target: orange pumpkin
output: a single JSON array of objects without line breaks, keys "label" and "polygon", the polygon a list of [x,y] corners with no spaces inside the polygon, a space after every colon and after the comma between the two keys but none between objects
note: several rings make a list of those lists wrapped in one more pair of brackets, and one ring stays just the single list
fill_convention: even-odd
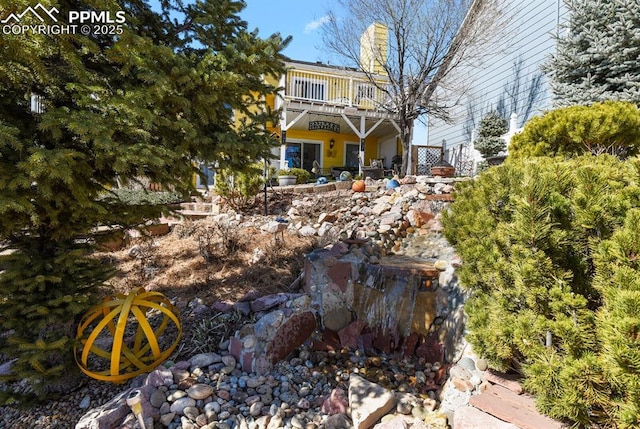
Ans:
[{"label": "orange pumpkin", "polygon": [[352,190],[355,192],[364,192],[366,187],[365,182],[362,180],[357,180],[353,182],[352,186]]}]

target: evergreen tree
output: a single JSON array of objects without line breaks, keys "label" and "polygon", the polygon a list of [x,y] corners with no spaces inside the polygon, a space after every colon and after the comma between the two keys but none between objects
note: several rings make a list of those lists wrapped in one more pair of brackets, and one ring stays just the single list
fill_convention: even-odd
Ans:
[{"label": "evergreen tree", "polygon": [[501,136],[505,134],[508,130],[507,120],[500,116],[494,111],[489,113],[481,120],[478,132],[479,136],[474,142],[474,147],[482,154],[485,159],[496,155],[506,149],[506,142]]},{"label": "evergreen tree", "polygon": [[594,260],[596,271],[594,285],[600,292],[603,298],[603,305],[598,315],[598,335],[602,340],[603,351],[602,355],[605,378],[610,381],[612,387],[611,397],[613,403],[609,411],[620,428],[635,428],[640,426],[640,349],[638,345],[640,338],[640,256],[640,209],[634,207],[626,215],[623,226],[608,240],[601,243],[595,251]]},{"label": "evergreen tree", "polygon": [[[263,130],[274,115],[263,108],[265,96],[276,91],[261,76],[278,75],[285,70],[280,52],[288,42],[277,34],[262,40],[238,16],[245,2],[229,0],[199,0],[184,7],[183,2],[164,0],[158,13],[141,0],[108,0],[87,2],[63,0],[55,2],[41,1],[42,6],[60,9],[59,24],[63,24],[69,10],[124,11],[127,17],[119,35],[59,35],[3,34],[0,50],[0,244],[10,251],[0,261],[5,270],[0,275],[0,351],[15,362],[5,381],[28,379],[36,396],[68,388],[76,369],[72,353],[75,322],[96,299],[96,288],[111,275],[110,267],[90,256],[92,233],[98,225],[135,226],[160,215],[164,207],[152,204],[128,205],[111,189],[144,178],[186,196],[192,192],[196,160],[216,162],[222,167],[241,170],[269,152],[273,141]],[[10,9],[3,6],[0,16],[21,12],[28,4],[17,1]],[[42,102],[42,109],[30,110],[31,96]],[[16,400],[5,391],[4,400]],[[23,25],[35,17],[25,15]]]},{"label": "evergreen tree", "polygon": [[620,100],[640,104],[640,32],[640,2],[633,0],[586,0],[574,1],[564,0],[568,10],[569,20],[564,31],[557,39],[557,50],[542,70],[550,76],[550,84],[557,106],[566,106],[576,104],[588,104],[608,100]]}]

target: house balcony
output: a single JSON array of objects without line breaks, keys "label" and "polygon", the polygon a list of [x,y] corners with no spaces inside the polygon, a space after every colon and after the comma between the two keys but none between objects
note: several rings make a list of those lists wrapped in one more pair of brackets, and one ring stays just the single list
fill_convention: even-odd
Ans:
[{"label": "house balcony", "polygon": [[320,164],[320,169],[327,174],[336,166],[341,172],[347,168],[359,169],[359,165],[368,165],[371,159],[390,159],[398,153],[397,138],[400,131],[397,121],[397,115],[391,111],[387,95],[380,88],[389,83],[386,76],[377,76],[379,85],[371,83],[365,74],[354,69],[346,69],[328,65],[291,61],[286,63],[288,70],[279,80],[280,93],[274,100],[274,107],[281,110],[280,120],[274,130],[281,139],[280,150],[273,153],[280,160],[273,163],[275,168],[300,167],[312,172],[314,161]]},{"label": "house balcony", "polygon": [[[284,89],[284,106],[296,110],[308,109],[312,111],[337,114],[352,114],[358,112],[358,116],[377,117],[394,117],[385,107],[389,107],[388,96],[360,73],[354,71],[324,66],[316,66],[303,69],[295,68],[288,70],[281,85]],[[385,76],[380,76],[380,84],[384,85],[386,80]]]}]

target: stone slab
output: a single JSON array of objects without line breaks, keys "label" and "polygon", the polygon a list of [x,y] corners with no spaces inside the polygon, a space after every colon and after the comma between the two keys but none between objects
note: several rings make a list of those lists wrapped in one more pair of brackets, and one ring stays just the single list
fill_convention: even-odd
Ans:
[{"label": "stone slab", "polygon": [[472,396],[469,401],[469,404],[504,421],[512,423],[522,429],[560,429],[564,427],[561,423],[538,413],[535,408],[534,399],[527,395],[519,395],[504,387],[499,385],[491,385],[485,392],[479,395]]},{"label": "stone slab", "polygon": [[517,394],[523,393],[523,389],[518,380],[517,376],[508,374],[500,373],[495,371],[489,370],[484,373],[484,379],[493,384],[497,384],[510,390]]},{"label": "stone slab", "polygon": [[347,180],[349,181],[335,182],[334,187],[335,185],[336,190],[351,190],[352,185],[352,181],[351,180]]},{"label": "stone slab", "polygon": [[453,420],[453,429],[519,429],[518,427],[510,423],[508,423],[471,406],[463,406],[455,409]]},{"label": "stone slab", "polygon": [[293,315],[281,325],[271,341],[267,346],[266,356],[269,361],[274,364],[281,360],[294,350],[305,342],[309,338],[316,328],[316,321],[314,313],[310,312],[301,312]]},{"label": "stone slab", "polygon": [[431,326],[435,319],[437,313],[436,308],[436,294],[429,291],[418,291],[416,297],[415,306],[413,311],[412,332],[425,336],[429,334]]},{"label": "stone slab", "polygon": [[432,194],[428,195],[425,195],[425,200],[430,201],[432,201],[453,202],[454,198],[452,194]]},{"label": "stone slab", "polygon": [[471,180],[474,178],[470,177],[454,177],[450,178],[438,177],[439,178],[431,177],[426,177],[428,178],[423,178],[419,181],[422,183],[434,184],[439,183],[445,183],[449,184],[457,182],[461,182]]},{"label": "stone slab", "polygon": [[315,185],[313,189],[314,194],[315,193],[321,193],[328,192],[336,190],[336,185],[333,183],[326,183],[328,184]]},{"label": "stone slab", "polygon": [[382,257],[377,265],[381,266],[386,273],[402,276],[418,276],[430,278],[438,278],[440,271],[435,268],[434,263],[425,261],[422,259],[410,257],[402,255],[394,255],[392,256]]},{"label": "stone slab", "polygon": [[345,262],[339,261],[334,265],[327,269],[327,275],[340,289],[344,293],[346,290],[348,285],[351,280],[352,274],[352,266],[350,262]]},{"label": "stone slab", "polygon": [[371,382],[356,374],[351,374],[349,380],[348,397],[351,410],[351,417],[354,429],[369,429],[383,416],[393,410],[396,404],[396,398],[393,392],[381,386]]},{"label": "stone slab", "polygon": [[296,193],[314,193],[314,189],[315,185],[311,184],[312,185],[294,185],[291,190]]},{"label": "stone slab", "polygon": [[382,185],[374,184],[372,185],[366,185],[365,190],[365,192],[375,192],[382,188]]}]

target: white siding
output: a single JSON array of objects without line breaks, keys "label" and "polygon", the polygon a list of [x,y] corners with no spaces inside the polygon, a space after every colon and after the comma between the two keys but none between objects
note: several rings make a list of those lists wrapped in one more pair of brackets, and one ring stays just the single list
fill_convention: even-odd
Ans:
[{"label": "white siding", "polygon": [[[454,111],[454,124],[447,124],[436,120],[428,122],[427,139],[428,145],[440,145],[445,139],[448,149],[469,142],[469,135],[465,128],[468,105],[476,115],[476,126],[482,114],[496,107],[497,100],[504,91],[504,85],[512,81],[514,60],[523,59],[523,68],[521,74],[523,84],[522,91],[526,90],[531,77],[540,72],[539,66],[553,51],[555,44],[553,37],[558,30],[558,25],[563,19],[565,8],[562,0],[526,0],[510,1],[507,0],[509,12],[515,16],[512,22],[514,28],[505,44],[505,52],[498,54],[488,55],[482,67],[472,71],[474,79],[470,90],[462,99],[460,106]],[[543,77],[543,93],[539,102],[537,112],[550,106],[551,97],[546,84],[546,77]]]}]

